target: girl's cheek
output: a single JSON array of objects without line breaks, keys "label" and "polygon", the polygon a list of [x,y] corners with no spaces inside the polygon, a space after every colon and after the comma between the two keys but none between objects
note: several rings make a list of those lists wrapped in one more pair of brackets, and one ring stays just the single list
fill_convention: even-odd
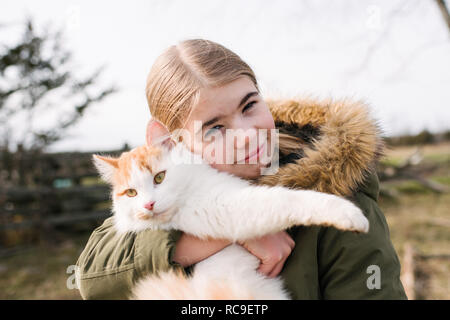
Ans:
[{"label": "girl's cheek", "polygon": [[274,129],[275,127],[275,125],[273,117],[269,110],[264,116],[264,128],[269,129]]},{"label": "girl's cheek", "polygon": [[227,148],[224,142],[217,143],[211,143],[205,146],[204,148],[202,157],[209,163],[212,164],[229,164],[229,161],[231,161],[234,159],[227,159],[227,154],[233,154],[228,152],[227,153]]},{"label": "girl's cheek", "polygon": [[202,157],[210,164],[232,164],[234,159],[228,159],[226,155],[233,155],[233,152],[231,152],[230,147],[232,148],[234,146],[228,146],[226,142],[226,138],[222,135],[218,135],[214,137],[208,141],[203,143]]},{"label": "girl's cheek", "polygon": [[260,120],[260,128],[270,129],[274,129],[275,127],[275,125],[273,117],[268,106],[264,102],[264,106],[261,106],[261,113],[259,114]]}]

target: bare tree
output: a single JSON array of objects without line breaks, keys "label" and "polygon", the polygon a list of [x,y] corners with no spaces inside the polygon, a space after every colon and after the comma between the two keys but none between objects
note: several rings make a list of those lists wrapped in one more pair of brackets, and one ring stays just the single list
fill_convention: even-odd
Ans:
[{"label": "bare tree", "polygon": [[[25,24],[25,29],[21,40],[15,45],[5,45],[0,50],[0,138],[0,149],[7,151],[19,148],[23,150],[42,150],[55,142],[64,138],[69,128],[78,122],[93,104],[102,100],[117,90],[114,86],[103,88],[98,88],[97,81],[104,68],[100,68],[86,77],[82,78],[74,74],[74,68],[71,62],[72,54],[64,47],[62,31],[52,32],[47,29],[41,32],[37,31],[32,19],[28,19]],[[19,127],[26,129],[19,132]],[[53,117],[53,121],[48,120]]]}]

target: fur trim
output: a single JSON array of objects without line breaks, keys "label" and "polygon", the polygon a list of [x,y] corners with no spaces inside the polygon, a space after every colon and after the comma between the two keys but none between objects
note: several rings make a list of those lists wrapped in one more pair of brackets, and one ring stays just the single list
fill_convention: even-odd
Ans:
[{"label": "fur trim", "polygon": [[[374,169],[376,160],[382,155],[384,146],[377,123],[370,118],[368,107],[362,102],[343,100],[326,100],[320,101],[298,99],[300,100],[272,101],[267,101],[278,128],[297,126],[302,133],[306,127],[308,131],[317,132],[317,135],[306,139],[301,139],[306,143],[300,144],[299,156],[290,163],[281,165],[277,174],[260,177],[256,182],[257,184],[278,185],[295,188],[310,189],[342,196],[350,196],[355,190]],[[279,154],[284,154],[281,148]]]}]

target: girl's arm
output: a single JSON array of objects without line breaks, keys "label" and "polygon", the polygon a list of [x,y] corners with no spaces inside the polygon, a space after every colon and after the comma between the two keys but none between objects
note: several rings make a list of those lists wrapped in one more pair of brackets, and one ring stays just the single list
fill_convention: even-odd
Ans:
[{"label": "girl's arm", "polygon": [[189,234],[183,233],[179,239],[176,243],[176,245],[173,257],[173,261],[185,267],[192,265],[201,261],[218,252],[224,248],[231,244],[231,242],[227,240],[217,239],[213,239],[203,240]]},{"label": "girl's arm", "polygon": [[146,275],[165,271],[176,268],[183,272],[183,267],[172,260],[173,259],[176,243],[182,234],[180,231],[172,230],[168,231],[162,230],[146,230],[136,233],[117,234],[112,217],[105,220],[103,224],[92,233],[76,264],[77,282],[82,299],[127,299],[136,281]]},{"label": "girl's arm", "polygon": [[[166,271],[172,268],[177,268],[183,272],[183,267],[202,260],[225,247],[229,244],[222,240],[202,240],[186,235],[179,231],[173,230],[168,231],[162,230],[147,230],[136,233],[118,234],[114,228],[112,218],[107,218],[104,223],[93,232],[86,244],[77,262],[76,275],[80,293],[83,299],[127,299],[136,281],[146,275]],[[289,254],[285,249],[287,240],[282,240],[270,237],[249,242],[245,247],[262,261],[260,269],[273,271],[281,263],[275,264],[276,258],[281,256],[283,265]],[[188,257],[184,262],[182,256]]]},{"label": "girl's arm", "polygon": [[[275,277],[280,273],[285,262],[292,250],[295,244],[291,237],[284,231],[276,233],[255,239],[254,238],[240,244],[261,261],[258,271],[270,277]],[[231,241],[218,239],[213,239],[203,240],[191,235],[183,233],[176,243],[176,245],[173,257],[173,261],[185,267],[199,262],[209,257],[231,244]]]}]

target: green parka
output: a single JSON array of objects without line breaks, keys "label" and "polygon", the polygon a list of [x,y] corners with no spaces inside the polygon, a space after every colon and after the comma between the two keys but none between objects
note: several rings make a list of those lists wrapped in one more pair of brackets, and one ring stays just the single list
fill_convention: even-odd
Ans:
[{"label": "green parka", "polygon": [[[296,244],[280,275],[293,299],[407,299],[400,278],[400,263],[390,239],[387,221],[377,204],[379,182],[374,169],[375,163],[382,151],[382,144],[376,124],[369,117],[367,108],[362,102],[334,101],[291,100],[287,101],[268,101],[277,128],[283,133],[300,138],[298,151],[286,150],[280,144],[280,167],[276,175],[262,177],[253,183],[272,185],[282,185],[293,188],[311,189],[347,197],[362,209],[370,224],[370,231],[366,234],[345,232],[329,227],[296,227],[288,230]],[[112,224],[112,218],[107,218],[104,223],[93,232],[77,262],[81,297],[85,299],[126,299],[136,281],[149,274],[174,268],[184,269],[172,260],[176,243],[181,235],[180,231],[156,231],[148,230],[133,234],[117,235]]]}]

